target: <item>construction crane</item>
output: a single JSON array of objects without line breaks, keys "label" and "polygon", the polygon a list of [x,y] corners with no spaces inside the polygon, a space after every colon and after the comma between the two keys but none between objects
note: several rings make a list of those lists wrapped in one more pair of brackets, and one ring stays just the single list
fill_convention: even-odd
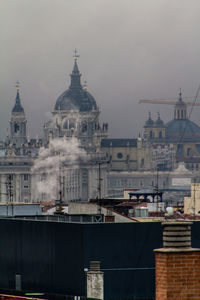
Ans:
[{"label": "construction crane", "polygon": [[182,99],[182,94],[180,89],[179,98],[167,99],[143,99],[139,100],[139,103],[143,103],[156,104],[175,105],[179,103],[186,104],[184,105],[191,106],[200,106],[200,102],[191,102],[181,100],[183,99],[190,99],[188,98],[194,99],[194,97],[183,97]]},{"label": "construction crane", "polygon": [[[169,100],[159,99],[140,99],[139,102],[140,103],[156,104],[174,105],[176,105],[178,101]],[[184,100],[183,104],[186,104],[188,106],[200,106],[200,103],[186,102]]]}]

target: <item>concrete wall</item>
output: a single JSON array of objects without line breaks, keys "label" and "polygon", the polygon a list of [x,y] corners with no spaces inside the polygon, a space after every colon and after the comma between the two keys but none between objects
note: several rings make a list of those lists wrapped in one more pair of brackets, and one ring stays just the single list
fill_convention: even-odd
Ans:
[{"label": "concrete wall", "polygon": [[114,216],[115,218],[115,222],[136,222],[130,218],[126,217],[122,215],[112,211],[109,209],[102,207],[100,209],[100,206],[96,204],[87,202],[86,203],[74,202],[69,202],[68,208],[69,210],[69,214],[97,214],[101,213],[105,216]]}]

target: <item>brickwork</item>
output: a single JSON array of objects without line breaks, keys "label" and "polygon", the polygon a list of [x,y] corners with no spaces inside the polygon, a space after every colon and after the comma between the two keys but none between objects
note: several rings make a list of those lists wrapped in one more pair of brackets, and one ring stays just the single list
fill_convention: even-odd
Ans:
[{"label": "brickwork", "polygon": [[156,252],[156,300],[189,300],[187,299],[194,300],[200,299],[200,251],[193,249],[193,251],[189,250],[189,251],[163,251],[162,250]]}]

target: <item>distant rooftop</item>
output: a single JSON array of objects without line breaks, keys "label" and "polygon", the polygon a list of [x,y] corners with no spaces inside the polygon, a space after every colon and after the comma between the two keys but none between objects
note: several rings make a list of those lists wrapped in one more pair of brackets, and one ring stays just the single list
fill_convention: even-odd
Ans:
[{"label": "distant rooftop", "polygon": [[101,146],[104,147],[110,147],[108,146],[117,147],[126,147],[128,146],[133,147],[137,147],[137,139],[125,139],[121,138],[123,139],[103,139],[101,142]]}]

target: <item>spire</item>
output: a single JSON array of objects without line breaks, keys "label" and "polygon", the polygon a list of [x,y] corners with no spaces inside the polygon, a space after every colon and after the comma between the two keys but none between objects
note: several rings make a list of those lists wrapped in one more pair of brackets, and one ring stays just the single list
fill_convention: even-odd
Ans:
[{"label": "spire", "polygon": [[12,110],[12,113],[24,113],[24,110],[21,104],[20,96],[19,91],[19,82],[17,81],[15,86],[17,91],[17,92],[15,100],[15,104]]},{"label": "spire", "polygon": [[182,102],[182,92],[180,87],[179,98],[179,102]]},{"label": "spire", "polygon": [[70,87],[71,89],[76,88],[82,88],[81,83],[81,75],[78,68],[77,60],[79,57],[78,53],[77,55],[77,51],[75,48],[74,55],[74,64],[71,76],[71,82]]},{"label": "spire", "polygon": [[153,127],[154,123],[154,122],[151,118],[151,112],[149,111],[148,115],[149,117],[147,121],[145,122],[145,126],[143,127]]},{"label": "spire", "polygon": [[151,114],[150,110],[148,114],[149,116],[149,120],[151,120]]}]

